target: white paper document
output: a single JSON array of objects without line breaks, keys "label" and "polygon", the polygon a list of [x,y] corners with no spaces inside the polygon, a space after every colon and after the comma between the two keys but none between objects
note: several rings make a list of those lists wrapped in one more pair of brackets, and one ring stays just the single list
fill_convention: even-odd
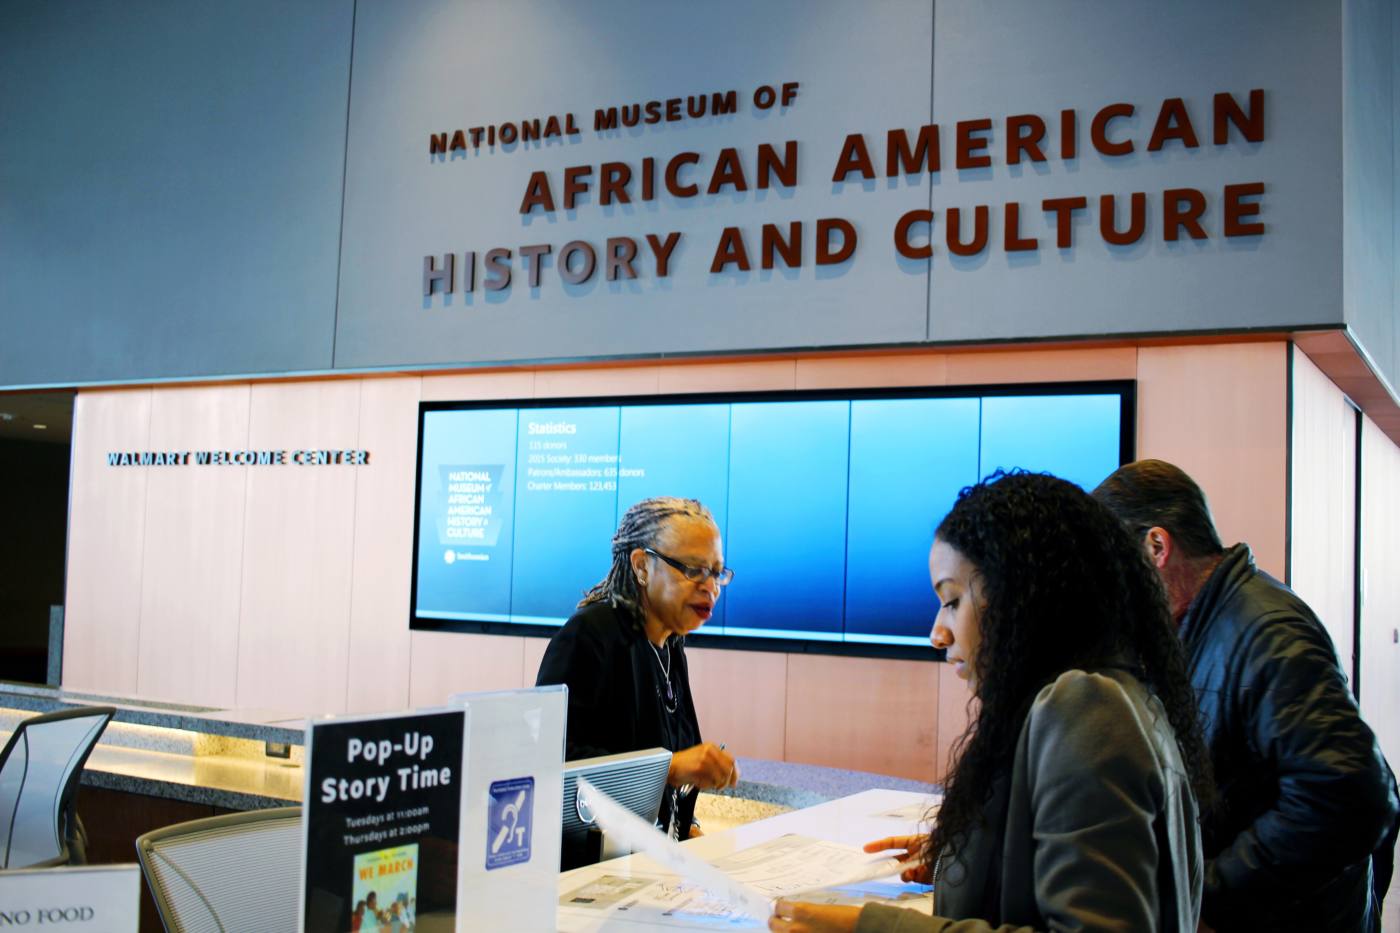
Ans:
[{"label": "white paper document", "polygon": [[604,832],[654,860],[666,874],[604,875],[580,882],[578,887],[564,893],[559,902],[561,929],[578,930],[626,929],[635,926],[702,929],[764,929],[775,899],[797,895],[807,902],[856,905],[876,900],[932,911],[932,901],[925,887],[898,882],[899,864],[890,858],[875,858],[855,847],[789,834],[709,863],[642,821],[581,780],[580,793],[586,795]]},{"label": "white paper document", "polygon": [[916,823],[924,822],[941,807],[942,794],[935,794],[923,801],[910,804],[887,811],[875,814],[876,818],[881,818]]},{"label": "white paper document", "polygon": [[[559,901],[560,930],[574,931],[636,930],[640,928],[701,929],[766,929],[766,919],[755,918],[722,897],[712,895],[697,884],[671,875],[634,873],[627,876],[608,874],[582,882],[562,895]],[[902,883],[894,878],[796,892],[813,875],[802,869],[785,878],[764,864],[770,856],[775,860],[802,859],[804,855],[832,845],[803,837],[784,836],[718,861],[713,867],[736,865],[756,882],[753,889],[761,894],[771,890],[778,896],[796,896],[808,903],[857,906],[876,901],[932,913],[932,899],[926,887]]]},{"label": "white paper document", "polygon": [[812,839],[798,835],[786,835],[760,845],[740,851],[717,861],[713,865],[735,881],[762,893],[769,901],[829,888],[863,883],[897,876],[904,866],[892,858],[875,858],[859,849],[832,842]]},{"label": "white paper document", "polygon": [[681,881],[673,876],[634,874],[630,876],[602,875],[563,895],[559,902],[559,925],[561,930],[578,931],[625,930],[667,928],[694,929],[761,929],[766,927],[766,921],[753,918],[725,900],[713,897],[695,884]]},{"label": "white paper document", "polygon": [[615,842],[650,856],[664,868],[698,885],[714,896],[720,898],[756,919],[765,919],[771,912],[770,899],[760,892],[732,879],[721,870],[684,850],[680,845],[616,802],[585,779],[578,780],[578,795],[592,808],[597,823]]}]

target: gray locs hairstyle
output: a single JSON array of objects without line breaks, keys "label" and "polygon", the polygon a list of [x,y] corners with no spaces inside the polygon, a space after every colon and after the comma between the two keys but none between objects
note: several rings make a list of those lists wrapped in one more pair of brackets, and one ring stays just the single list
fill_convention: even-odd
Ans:
[{"label": "gray locs hairstyle", "polygon": [[630,562],[630,555],[633,549],[655,547],[665,527],[676,517],[685,516],[716,524],[711,512],[698,500],[668,496],[644,499],[626,510],[612,539],[612,563],[606,576],[588,591],[578,605],[578,609],[599,602],[605,602],[614,607],[623,609],[640,621],[642,617],[638,584]]}]

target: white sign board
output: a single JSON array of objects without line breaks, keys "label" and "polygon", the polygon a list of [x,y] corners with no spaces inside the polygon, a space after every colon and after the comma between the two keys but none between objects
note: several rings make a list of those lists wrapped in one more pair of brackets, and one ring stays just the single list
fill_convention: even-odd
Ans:
[{"label": "white sign board", "polygon": [[458,871],[457,904],[467,907],[458,911],[456,930],[555,930],[561,835],[564,747],[567,694],[563,685],[529,689],[453,696],[451,703],[467,707],[467,735],[464,755]]},{"label": "white sign board", "polygon": [[139,926],[139,899],[141,880],[139,866],[131,864],[0,871],[0,927],[19,930],[40,929],[57,933],[135,933]]}]

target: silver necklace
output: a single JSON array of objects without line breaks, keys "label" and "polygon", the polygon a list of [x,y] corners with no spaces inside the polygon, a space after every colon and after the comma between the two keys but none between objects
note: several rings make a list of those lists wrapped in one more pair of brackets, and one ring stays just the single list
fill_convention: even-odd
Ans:
[{"label": "silver necklace", "polygon": [[671,655],[668,640],[666,650],[666,658],[663,663],[660,649],[653,643],[648,640],[648,644],[651,648],[656,658],[657,663],[662,672],[665,685],[665,698],[663,705],[669,715],[676,712],[677,704],[670,678],[670,667]]}]

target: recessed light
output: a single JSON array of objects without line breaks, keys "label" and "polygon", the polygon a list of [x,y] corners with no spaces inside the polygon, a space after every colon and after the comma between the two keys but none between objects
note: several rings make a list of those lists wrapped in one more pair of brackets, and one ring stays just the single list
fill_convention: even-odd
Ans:
[{"label": "recessed light", "polygon": [[37,423],[33,425],[33,429],[40,430],[46,430],[48,426],[45,424],[39,424]]}]

